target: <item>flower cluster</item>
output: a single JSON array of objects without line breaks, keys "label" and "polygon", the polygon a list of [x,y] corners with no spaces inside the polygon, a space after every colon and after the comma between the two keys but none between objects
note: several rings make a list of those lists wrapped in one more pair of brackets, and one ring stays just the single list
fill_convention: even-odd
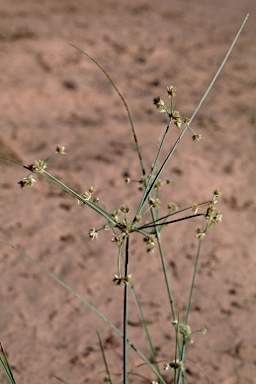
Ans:
[{"label": "flower cluster", "polygon": [[200,140],[202,136],[199,134],[194,133],[192,136],[192,140],[195,141],[199,141]]},{"label": "flower cluster", "polygon": [[160,202],[158,198],[151,198],[153,197],[149,198],[149,203],[150,207],[157,209],[159,208],[159,206]]},{"label": "flower cluster", "polygon": [[147,244],[148,245],[147,248],[147,253],[154,253],[155,251],[156,236],[155,233],[153,233],[149,234],[146,238],[145,236],[144,240]]},{"label": "flower cluster", "polygon": [[195,202],[192,206],[192,211],[196,214],[198,212],[199,208],[198,204],[196,203]]},{"label": "flower cluster", "polygon": [[192,332],[190,326],[186,324],[180,324],[179,329],[180,329],[180,333],[182,334],[184,338],[186,338],[190,336]]},{"label": "flower cluster", "polygon": [[47,166],[46,162],[41,160],[36,160],[34,163],[28,166],[29,170],[33,171],[31,172],[39,173],[43,173]]},{"label": "flower cluster", "polygon": [[196,237],[199,239],[203,239],[206,235],[206,230],[203,230],[199,228],[197,228],[196,233]]},{"label": "flower cluster", "polygon": [[[50,156],[48,158],[46,161],[38,160],[37,160],[32,164],[31,164],[24,168],[31,170],[30,171],[33,173],[43,173],[47,167],[47,161],[53,156],[57,153],[61,154],[65,154],[65,147],[62,146],[58,144],[54,153]],[[23,178],[23,180],[19,181],[18,184],[23,188],[27,186],[32,186],[35,181],[36,181],[32,176],[30,173],[27,177]]]},{"label": "flower cluster", "polygon": [[89,231],[89,235],[92,240],[97,239],[98,239],[98,232],[95,228],[91,228]]},{"label": "flower cluster", "polygon": [[[87,203],[82,200],[91,201],[92,195],[95,191],[94,187],[91,186],[88,190],[89,191],[87,191],[83,194],[80,196],[84,199],[83,200],[77,199],[79,205],[82,201],[82,203],[86,204]],[[97,196],[93,198],[92,201],[94,204],[98,204],[100,200],[99,201],[99,196],[98,198]]]},{"label": "flower cluster", "polygon": [[24,180],[19,181],[18,184],[20,184],[21,188],[23,188],[27,186],[32,186],[35,181],[36,183],[36,180],[31,176],[33,175],[30,175],[24,178],[22,179]]},{"label": "flower cluster", "polygon": [[164,104],[163,100],[159,97],[155,97],[157,98],[153,98],[153,103],[156,107],[156,108],[159,112],[163,112],[163,113],[167,112],[168,114],[168,111]]},{"label": "flower cluster", "polygon": [[168,87],[167,85],[167,93],[170,98],[173,97],[177,96],[176,95],[176,90],[177,92],[176,86],[175,88],[172,84],[171,86]]},{"label": "flower cluster", "polygon": [[178,209],[178,207],[176,203],[170,202],[167,207],[171,214],[172,213],[173,213],[177,211]]},{"label": "flower cluster", "polygon": [[187,117],[181,117],[181,116],[178,110],[174,109],[173,106],[172,100],[176,95],[176,91],[177,93],[176,87],[172,85],[171,85],[167,87],[167,92],[168,96],[170,99],[170,108],[168,109],[165,105],[163,100],[159,97],[157,97],[153,98],[153,103],[156,107],[157,110],[162,113],[166,113],[169,117],[171,122],[172,121],[179,129],[182,125],[183,124],[189,126],[190,130],[193,132],[192,139],[194,141],[198,141],[201,139],[201,135],[194,132],[192,128],[189,125],[191,120]]},{"label": "flower cluster", "polygon": [[178,360],[179,359],[175,359],[170,363],[168,363],[164,364],[164,370],[174,369],[177,370],[175,369],[179,369],[183,371],[184,371],[184,364],[183,362]]},{"label": "flower cluster", "polygon": [[217,199],[220,195],[220,191],[219,189],[215,189],[214,191],[213,189],[213,196],[212,200],[210,200],[209,206],[204,215],[207,221],[207,224],[208,228],[211,228],[216,224],[220,223],[222,220],[222,216],[219,212],[215,212],[215,206],[217,202]]},{"label": "flower cluster", "polygon": [[[215,207],[217,202],[218,197],[220,196],[220,192],[219,189],[215,189],[214,191],[213,189],[213,198],[210,200],[209,205],[207,209],[203,214],[206,220],[206,225],[204,229],[197,228],[196,233],[196,237],[199,239],[203,239],[206,235],[206,231],[222,221],[222,215],[218,212],[215,211]],[[197,204],[193,204],[192,209],[195,214],[199,209]]]},{"label": "flower cluster", "polygon": [[123,287],[129,284],[131,280],[131,276],[130,274],[126,276],[121,276],[115,275],[115,278],[113,280],[114,284],[118,286]]},{"label": "flower cluster", "polygon": [[65,147],[60,145],[59,143],[56,148],[56,152],[60,154],[66,154],[65,149]]},{"label": "flower cluster", "polygon": [[[114,234],[112,240],[112,241],[117,243],[118,244],[119,244],[122,238],[126,236],[129,236],[132,231],[132,223],[127,219],[126,215],[129,211],[130,209],[127,205],[123,205],[118,209],[113,211],[113,213],[111,214],[114,219],[116,223],[116,227],[123,233],[123,236],[118,236]],[[140,221],[140,216],[136,216],[136,221]],[[120,218],[121,213],[124,214]]]}]

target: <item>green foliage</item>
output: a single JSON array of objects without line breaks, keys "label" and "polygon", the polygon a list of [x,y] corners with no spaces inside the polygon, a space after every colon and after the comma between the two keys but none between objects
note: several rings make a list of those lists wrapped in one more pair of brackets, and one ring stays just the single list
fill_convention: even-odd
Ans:
[{"label": "green foliage", "polygon": [[7,354],[3,347],[1,343],[0,342],[1,355],[3,356],[0,356],[0,364],[10,384],[16,384],[13,373],[11,367],[9,363]]}]

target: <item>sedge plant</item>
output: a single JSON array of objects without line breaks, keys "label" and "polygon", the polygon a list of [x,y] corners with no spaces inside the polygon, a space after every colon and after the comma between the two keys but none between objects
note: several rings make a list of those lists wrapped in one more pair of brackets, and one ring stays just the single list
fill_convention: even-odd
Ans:
[{"label": "sedge plant", "polygon": [[[96,60],[79,48],[75,47],[95,63],[108,79],[120,98],[127,112],[137,152],[141,170],[141,174],[136,181],[126,178],[126,183],[137,182],[140,195],[139,203],[135,211],[131,212],[129,206],[124,204],[113,212],[109,212],[101,203],[100,199],[95,193],[94,186],[88,186],[87,192],[80,194],[72,189],[48,171],[48,165],[55,155],[65,155],[65,148],[61,145],[57,145],[53,153],[44,160],[36,160],[33,164],[25,165],[13,160],[7,159],[22,166],[29,172],[19,183],[21,188],[33,186],[36,176],[41,177],[71,195],[78,203],[88,207],[101,216],[103,220],[102,227],[98,228],[92,227],[88,229],[90,239],[97,240],[102,230],[109,230],[111,241],[116,244],[116,271],[112,279],[114,284],[123,290],[123,311],[122,330],[117,329],[112,323],[89,302],[38,262],[19,249],[19,253],[30,260],[61,285],[71,292],[105,322],[122,340],[122,352],[123,360],[122,383],[128,384],[129,380],[128,362],[129,358],[128,349],[132,348],[151,370],[155,380],[147,380],[150,384],[186,383],[186,367],[185,358],[186,346],[196,331],[191,329],[189,325],[189,316],[201,247],[208,230],[221,222],[222,216],[215,208],[220,194],[219,188],[214,189],[207,200],[199,203],[189,202],[187,207],[180,208],[173,202],[169,203],[166,211],[162,212],[160,205],[162,189],[170,184],[171,180],[161,178],[175,151],[186,132],[191,132],[193,142],[200,141],[201,135],[193,130],[192,123],[198,111],[217,78],[233,48],[247,20],[248,14],[242,24],[221,65],[191,117],[183,117],[179,111],[174,107],[174,100],[177,91],[174,85],[167,86],[168,105],[159,97],[154,97],[153,103],[157,111],[166,115],[168,122],[151,167],[147,169],[145,165],[132,118],[126,101],[109,75]],[[157,249],[160,257],[174,333],[175,342],[169,359],[162,364],[151,339],[150,334],[136,290],[136,283],[133,279],[129,262],[132,252],[132,243],[134,236],[140,236],[146,243],[146,251],[150,253]],[[198,242],[194,266],[184,318],[180,319],[180,314],[174,300],[166,260],[166,253],[161,237],[162,231],[168,231],[170,225],[186,220],[192,220],[196,217],[201,217],[202,221],[201,227],[195,229],[195,235]],[[133,296],[146,338],[151,356],[150,360],[140,351],[129,337],[128,321],[129,317],[129,293]],[[163,162],[159,161],[166,145],[166,139],[171,129],[180,129],[180,133]],[[98,336],[106,371],[105,382],[113,383],[100,333],[98,331]],[[14,379],[5,353],[1,364],[10,382],[14,383]],[[200,327],[199,332],[206,333],[206,328]]]}]

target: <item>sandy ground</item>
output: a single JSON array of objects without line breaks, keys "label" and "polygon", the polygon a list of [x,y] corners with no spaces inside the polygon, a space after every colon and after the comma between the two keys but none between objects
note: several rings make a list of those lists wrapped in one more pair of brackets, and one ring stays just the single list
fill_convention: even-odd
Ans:
[{"label": "sandy ground", "polygon": [[[150,168],[167,123],[166,116],[157,112],[152,104],[152,97],[160,96],[167,101],[166,86],[173,84],[177,87],[176,107],[184,117],[191,115],[213,77],[247,13],[250,17],[224,69],[193,122],[192,128],[203,136],[201,141],[194,144],[188,131],[165,172],[163,179],[169,177],[174,181],[170,187],[163,187],[161,201],[163,212],[165,202],[174,201],[181,208],[209,199],[214,188],[219,187],[222,193],[217,207],[223,215],[223,222],[208,233],[203,244],[189,322],[192,329],[207,327],[207,335],[196,334],[194,344],[188,346],[186,358],[187,383],[252,384],[256,382],[256,283],[256,230],[255,166],[256,122],[256,46],[255,42],[256,0],[135,1],[131,0],[73,1],[2,0],[0,7],[0,100],[1,108],[0,153],[29,165],[36,159],[45,159],[59,143],[66,147],[67,155],[54,157],[47,167],[49,171],[80,194],[92,186],[96,188],[102,206],[110,212],[127,203],[133,215],[140,198],[136,185],[125,185],[124,178],[140,179],[141,171],[125,108],[108,81],[95,65],[69,43],[76,45],[90,54],[105,68],[118,86],[130,108],[146,168]],[[78,205],[75,199],[39,178],[33,187],[21,189],[16,183],[28,174],[20,167],[1,160],[0,219],[1,245],[0,258],[0,339],[7,350],[18,383],[56,383],[55,374],[70,383],[102,383],[105,373],[96,331],[101,330],[114,383],[122,382],[121,339],[76,298],[4,242],[8,242],[34,258],[68,284],[98,309],[118,328],[122,327],[122,291],[112,283],[117,267],[116,247],[111,241],[111,232],[101,233],[97,242],[88,238],[88,228],[101,226],[105,222],[88,208]],[[174,335],[159,254],[147,254],[142,239],[135,236],[131,243],[130,270],[161,364],[173,360]],[[169,276],[177,310],[183,318],[196,253],[195,230],[202,221],[197,219],[170,226],[163,234]],[[131,300],[130,309],[129,338],[150,359],[149,352],[135,306]],[[156,379],[149,370],[139,367],[130,376],[130,383],[148,383]],[[179,132],[172,127],[161,159],[167,154]],[[133,351],[129,351],[129,370],[142,363]],[[165,380],[172,383],[168,371]],[[139,377],[134,373],[147,376],[147,380]]]}]

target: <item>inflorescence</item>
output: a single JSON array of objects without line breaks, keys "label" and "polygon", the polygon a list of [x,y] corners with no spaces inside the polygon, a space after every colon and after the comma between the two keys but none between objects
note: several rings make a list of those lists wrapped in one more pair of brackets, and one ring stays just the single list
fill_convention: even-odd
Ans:
[{"label": "inflorescence", "polygon": [[197,133],[195,133],[193,129],[190,126],[190,119],[186,117],[181,117],[180,112],[177,110],[173,108],[173,99],[176,95],[177,90],[175,89],[177,88],[172,85],[167,87],[167,92],[168,96],[170,99],[170,106],[168,109],[165,105],[163,100],[159,97],[157,97],[153,98],[153,103],[156,107],[157,110],[162,113],[166,113],[168,116],[170,120],[170,122],[172,122],[179,128],[183,125],[181,124],[187,125],[192,132],[193,132],[192,139],[194,141],[198,141],[201,139],[201,135]]},{"label": "inflorescence", "polygon": [[[208,202],[199,204],[195,203],[191,207],[179,210],[178,205],[172,201],[167,206],[167,212],[164,216],[160,216],[159,212],[160,206],[159,192],[163,185],[171,185],[173,181],[169,178],[163,181],[153,173],[157,172],[156,163],[152,165],[148,175],[144,175],[138,180],[132,180],[126,177],[126,183],[137,182],[140,190],[147,191],[150,184],[154,180],[146,199],[148,206],[143,205],[143,209],[137,212],[133,219],[129,219],[130,208],[125,204],[111,213],[107,213],[103,208],[97,208],[100,203],[99,197],[94,195],[96,190],[91,186],[87,191],[80,195],[70,189],[55,178],[46,171],[48,161],[56,154],[65,154],[65,147],[58,144],[53,154],[48,157],[45,161],[37,160],[32,164],[24,167],[32,173],[18,182],[22,188],[28,186],[32,186],[36,180],[32,177],[36,174],[44,176],[49,180],[75,197],[79,203],[89,206],[106,218],[108,222],[101,229],[89,228],[89,237],[93,240],[98,239],[99,231],[108,229],[112,230],[112,236],[111,241],[116,244],[121,251],[124,240],[134,232],[141,234],[147,245],[147,252],[152,254],[158,241],[157,235],[161,230],[165,226],[178,221],[192,218],[196,216],[202,216],[205,218],[203,228],[197,228],[195,236],[199,239],[203,239],[208,229],[221,222],[222,216],[220,213],[215,211],[217,200],[221,192],[217,189],[214,190],[212,199]],[[192,140],[196,141],[200,140],[201,136],[193,131],[190,126],[190,119],[181,117],[179,112],[173,106],[173,99],[176,94],[176,88],[172,85],[167,88],[167,93],[170,100],[170,105],[169,110],[160,97],[153,98],[153,102],[157,109],[159,111],[167,114],[171,122],[179,128],[183,124],[188,126],[193,133]],[[120,270],[113,280],[116,285],[123,286],[129,284],[132,276],[121,276]],[[193,215],[172,219],[174,215],[180,214],[188,209],[192,209]],[[152,219],[143,223],[143,219],[146,215],[148,211],[157,212],[157,220],[153,214]],[[206,211],[201,206],[206,204],[208,205]]]}]

